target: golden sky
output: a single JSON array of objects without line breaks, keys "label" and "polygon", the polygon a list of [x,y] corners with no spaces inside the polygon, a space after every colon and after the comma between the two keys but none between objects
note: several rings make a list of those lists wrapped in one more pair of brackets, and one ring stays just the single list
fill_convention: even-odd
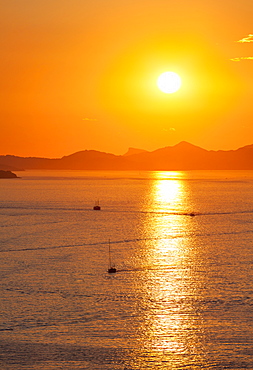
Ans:
[{"label": "golden sky", "polygon": [[[60,157],[82,150],[91,149],[123,155],[130,146],[151,151],[166,146],[174,145],[183,140],[207,149],[233,149],[253,143],[253,0],[120,0],[0,0],[1,54],[0,62],[1,74],[1,120],[0,153],[25,156]],[[182,88],[174,94],[164,94],[157,88],[156,79],[164,71],[173,71],[181,75]]]}]

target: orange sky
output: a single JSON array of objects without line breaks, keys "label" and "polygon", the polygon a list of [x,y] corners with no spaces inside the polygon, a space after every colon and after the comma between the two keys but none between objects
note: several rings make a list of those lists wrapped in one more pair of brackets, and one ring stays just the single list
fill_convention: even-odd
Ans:
[{"label": "orange sky", "polygon": [[[1,121],[0,154],[11,154],[23,156],[61,157],[83,149],[93,149],[118,154],[124,154],[129,147],[151,150],[176,144],[183,140],[207,149],[233,149],[253,143],[253,35],[253,0],[171,0],[94,0],[90,1],[72,0],[9,0],[1,2],[0,12],[1,22],[1,56],[0,60],[1,76]],[[182,88],[174,94],[164,94],[157,89],[156,80],[159,74],[167,70],[177,72],[182,78]]]}]

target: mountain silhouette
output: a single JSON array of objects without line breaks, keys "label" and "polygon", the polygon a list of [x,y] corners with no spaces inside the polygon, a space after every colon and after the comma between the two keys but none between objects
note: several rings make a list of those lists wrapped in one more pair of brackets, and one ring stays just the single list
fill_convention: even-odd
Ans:
[{"label": "mountain silhouette", "polygon": [[23,169],[79,170],[179,170],[253,170],[253,144],[234,150],[225,151],[221,150],[215,151],[211,150],[209,151],[184,141],[173,146],[164,147],[151,152],[140,149],[130,148],[126,154],[122,155],[116,155],[93,150],[86,150],[77,152],[61,158],[53,158],[21,157],[10,155],[0,156],[0,169],[12,168]]}]

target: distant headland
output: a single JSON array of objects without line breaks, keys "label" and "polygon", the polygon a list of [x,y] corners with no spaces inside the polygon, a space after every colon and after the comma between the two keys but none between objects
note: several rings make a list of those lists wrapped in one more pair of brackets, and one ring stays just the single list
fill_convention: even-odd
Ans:
[{"label": "distant headland", "polygon": [[234,150],[225,151],[221,150],[216,151],[203,149],[184,141],[174,146],[165,147],[151,152],[139,149],[131,148],[123,155],[118,155],[92,150],[85,150],[60,158],[54,158],[22,157],[10,155],[0,156],[0,169],[13,168],[20,171],[23,170],[39,169],[52,170],[147,170],[164,171],[187,170],[253,170],[253,144]]},{"label": "distant headland", "polygon": [[0,179],[3,178],[18,178],[18,176],[10,171],[0,170]]}]

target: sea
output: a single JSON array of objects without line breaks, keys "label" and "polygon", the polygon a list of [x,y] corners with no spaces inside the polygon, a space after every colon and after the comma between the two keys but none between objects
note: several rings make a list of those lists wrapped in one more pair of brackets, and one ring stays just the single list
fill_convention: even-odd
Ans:
[{"label": "sea", "polygon": [[[37,171],[16,172],[20,179],[0,179],[0,368],[4,370],[19,370],[90,369],[94,370],[177,369],[253,369],[253,171],[182,171],[178,172],[144,171]],[[117,273],[108,274],[109,244],[111,260],[117,269]],[[97,201],[101,210],[92,210]]]}]

